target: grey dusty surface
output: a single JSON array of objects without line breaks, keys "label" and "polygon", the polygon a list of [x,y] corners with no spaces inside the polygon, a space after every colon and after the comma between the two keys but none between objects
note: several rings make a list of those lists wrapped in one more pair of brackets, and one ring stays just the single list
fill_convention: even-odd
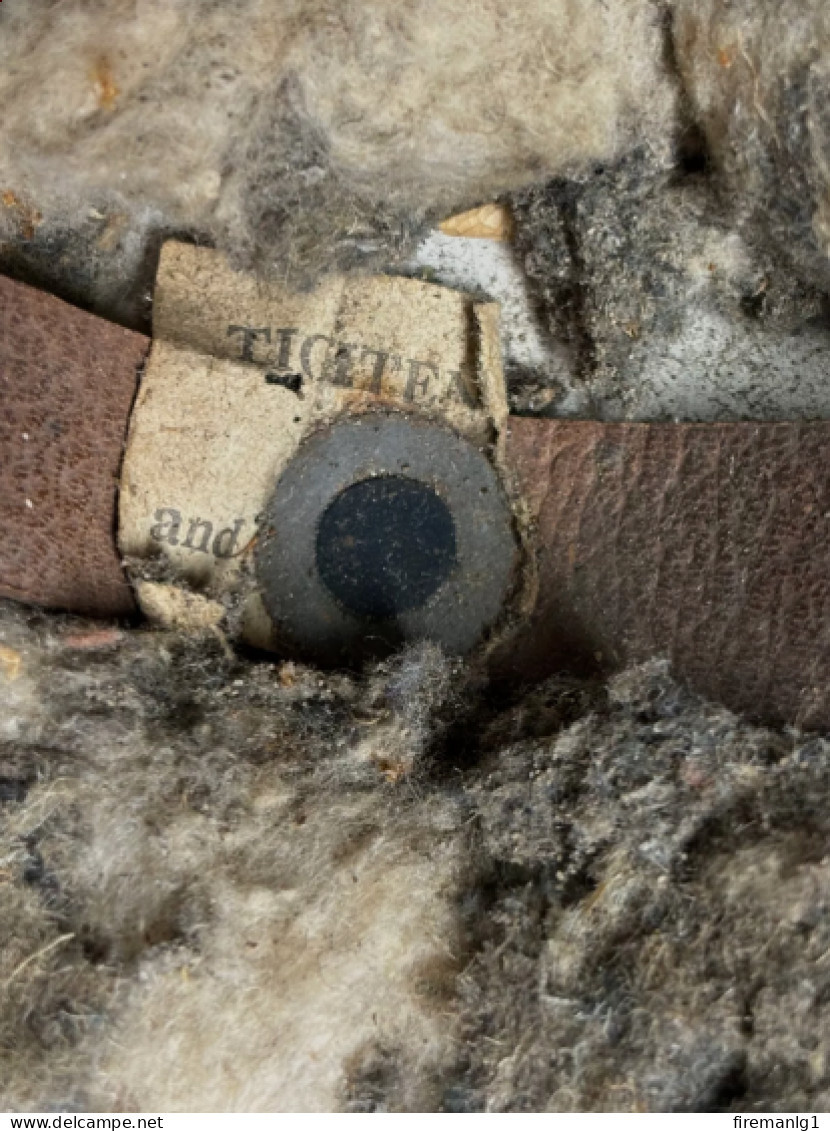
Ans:
[{"label": "grey dusty surface", "polygon": [[[605,683],[580,682],[565,668],[507,700],[481,673],[425,645],[350,676],[235,654],[217,616],[200,636],[79,622],[3,605],[0,621],[0,1108],[80,1110],[825,1111],[830,1103],[828,798],[830,752],[822,732],[761,728],[687,692],[658,657]],[[134,329],[150,328],[158,247],[169,235],[216,248],[282,286],[309,287],[332,271],[414,273],[503,301],[503,351],[514,413],[605,421],[805,421],[830,418],[828,272],[830,17],[824,0],[616,0],[453,3],[166,0],[3,0],[0,13],[0,269]],[[516,236],[503,245],[436,235],[442,217],[497,198],[511,206]]]},{"label": "grey dusty surface", "polygon": [[[0,267],[135,327],[148,326],[155,264],[162,238],[175,234],[218,247],[265,272],[307,284],[328,269],[424,269],[450,284],[472,284],[505,302],[505,346],[516,410],[607,419],[792,419],[827,415],[827,278],[827,15],[822,1],[778,3],[773,14],[748,3],[622,0],[607,4],[533,3],[515,12],[499,0],[487,0],[460,14],[448,0],[423,0],[397,20],[391,0],[352,6],[248,3],[232,12],[202,0],[134,6],[115,0],[94,21],[80,2],[5,0],[0,13],[0,82],[5,110],[0,135]],[[518,235],[514,248],[430,234],[440,216],[499,195],[514,205]]]},{"label": "grey dusty surface", "polygon": [[121,631],[3,606],[2,639],[20,658],[0,653],[0,1107],[45,1110],[372,1111],[825,1111],[830,1098],[827,1000],[830,894],[827,856],[829,750],[824,738],[759,729],[681,690],[660,663],[629,671],[606,686],[557,677],[513,702],[498,702],[473,670],[448,662],[434,646],[410,649],[356,680],[291,663],[251,662],[226,652],[217,636],[183,637],[156,631]]}]

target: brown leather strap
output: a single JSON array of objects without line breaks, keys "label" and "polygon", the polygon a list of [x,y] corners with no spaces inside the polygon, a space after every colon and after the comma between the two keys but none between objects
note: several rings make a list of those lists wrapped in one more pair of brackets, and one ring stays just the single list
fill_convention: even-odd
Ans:
[{"label": "brown leather strap", "polygon": [[[496,656],[496,672],[532,680],[556,670],[609,670],[658,655],[668,656],[676,673],[701,692],[759,719],[830,726],[830,423],[791,424],[647,425],[513,419],[508,426],[507,454],[517,485],[536,523],[538,590],[532,618]],[[116,488],[129,412],[149,340],[68,306],[54,298],[0,277],[0,595],[91,614],[123,615],[135,607],[114,546]]]},{"label": "brown leather strap", "polygon": [[537,526],[538,593],[531,623],[496,657],[499,672],[530,679],[561,669],[608,670],[656,656],[669,657],[676,675],[701,692],[762,721],[789,720],[808,726],[830,726],[830,423],[677,425],[608,424],[514,419],[509,423],[508,457]]},{"label": "brown leather strap", "polygon": [[134,602],[116,551],[115,538],[117,480],[130,409],[135,393],[138,373],[149,346],[149,339],[80,311],[55,298],[0,277],[0,590],[2,596],[88,614],[121,615],[133,612]]}]

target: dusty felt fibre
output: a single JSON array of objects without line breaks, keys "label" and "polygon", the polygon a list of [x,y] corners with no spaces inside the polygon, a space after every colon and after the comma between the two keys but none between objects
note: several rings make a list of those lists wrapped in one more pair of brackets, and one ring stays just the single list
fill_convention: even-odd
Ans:
[{"label": "dusty felt fibre", "polygon": [[482,0],[461,10],[450,0],[423,0],[403,6],[391,0],[344,4],[330,0],[245,0],[231,9],[215,0],[110,1],[92,8],[81,0],[5,0],[0,11],[0,91],[5,109],[0,134],[0,238],[12,245],[6,255],[11,269],[45,278],[109,316],[135,323],[147,316],[146,291],[160,237],[173,232],[216,243],[240,260],[308,282],[323,268],[383,265],[412,246],[413,235],[440,216],[579,162],[616,155],[636,137],[652,136],[656,150],[665,147],[673,95],[660,64],[660,31],[647,0],[606,3],[539,0],[518,12],[502,0]]},{"label": "dusty felt fibre", "polygon": [[[219,633],[193,637],[51,617],[5,603],[0,614],[0,1089],[0,1110],[818,1111],[830,1106],[830,878],[827,853],[830,746],[821,735],[759,729],[679,688],[659,660],[600,687],[560,676],[510,699],[486,685],[477,668],[417,647],[358,677],[234,654]],[[625,419],[800,418],[826,412],[830,127],[826,113],[830,25],[824,0],[758,5],[746,0],[536,0],[529,4],[314,0],[147,0],[4,0],[0,8],[0,269],[131,327],[149,329],[158,245],[169,235],[219,247],[236,263],[309,287],[324,271],[402,270],[421,236],[447,213],[499,197],[509,201],[516,226],[515,256],[550,354],[533,372],[508,372],[512,402],[566,416],[565,385],[582,390],[590,415]],[[714,395],[702,409],[696,391],[715,374]]]},{"label": "dusty felt fibre", "polygon": [[445,215],[500,197],[511,203],[516,229],[515,258],[540,327],[545,355],[530,371],[509,371],[510,401],[517,410],[623,419],[787,419],[828,413],[824,374],[830,361],[827,311],[830,149],[826,104],[830,28],[824,0],[789,0],[770,9],[747,0],[534,0],[518,9],[502,0],[478,0],[461,8],[450,0],[337,2],[330,0],[247,0],[232,7],[210,0],[105,0],[3,0],[0,10],[0,270],[133,328],[149,330],[159,245],[170,236],[220,247],[234,262],[307,288],[327,271],[407,270],[420,239]]},{"label": "dusty felt fibre", "polygon": [[757,729],[680,689],[660,662],[622,674],[605,687],[556,678],[512,701],[498,701],[476,672],[425,644],[356,677],[232,655],[217,636],[190,638],[148,629],[118,630],[4,604],[2,639],[20,658],[0,679],[2,700],[0,888],[0,1107],[31,1110],[824,1111],[829,1100],[830,873],[826,853],[830,746],[822,737]]}]

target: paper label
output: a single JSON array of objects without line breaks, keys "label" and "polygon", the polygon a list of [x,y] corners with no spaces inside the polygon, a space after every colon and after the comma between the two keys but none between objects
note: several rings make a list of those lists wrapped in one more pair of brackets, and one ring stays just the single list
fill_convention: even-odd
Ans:
[{"label": "paper label", "polygon": [[443,420],[470,439],[484,441],[507,414],[498,340],[498,306],[474,303],[468,295],[411,279],[392,277],[332,278],[305,295],[230,268],[219,252],[170,242],[162,250],[155,298],[153,347],[132,418],[121,482],[119,544],[136,578],[156,579],[163,563],[166,577],[210,598],[244,593],[243,633],[267,646],[268,627],[252,581],[250,559],[261,513],[281,473],[307,434],[345,414],[383,407]]}]

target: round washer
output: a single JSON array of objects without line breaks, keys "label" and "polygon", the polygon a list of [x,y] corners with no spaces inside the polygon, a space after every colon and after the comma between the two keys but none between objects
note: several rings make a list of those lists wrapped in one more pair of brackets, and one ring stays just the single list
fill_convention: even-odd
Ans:
[{"label": "round washer", "polygon": [[353,662],[387,653],[405,641],[431,639],[456,655],[469,651],[498,617],[517,561],[511,513],[492,465],[475,446],[435,423],[394,415],[371,414],[346,419],[308,438],[284,471],[265,510],[255,554],[256,571],[264,603],[280,634],[305,654],[327,663]]}]

